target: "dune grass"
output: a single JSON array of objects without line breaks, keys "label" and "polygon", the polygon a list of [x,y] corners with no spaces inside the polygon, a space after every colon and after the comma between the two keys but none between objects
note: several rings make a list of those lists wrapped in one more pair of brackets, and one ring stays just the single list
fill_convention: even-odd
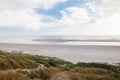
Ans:
[{"label": "dune grass", "polygon": [[14,72],[10,72],[2,73],[0,71],[0,80],[32,80],[30,78],[22,74]]},{"label": "dune grass", "polygon": [[[0,80],[120,80],[120,65],[112,65],[104,63],[86,63],[78,62],[77,64],[73,64],[72,62],[67,61],[53,57],[41,56],[28,54],[24,54],[20,52],[12,52],[0,51]],[[43,66],[38,69],[38,68],[40,65],[44,65]],[[28,70],[23,70],[23,69],[27,69]],[[15,70],[18,69],[20,70]]]}]

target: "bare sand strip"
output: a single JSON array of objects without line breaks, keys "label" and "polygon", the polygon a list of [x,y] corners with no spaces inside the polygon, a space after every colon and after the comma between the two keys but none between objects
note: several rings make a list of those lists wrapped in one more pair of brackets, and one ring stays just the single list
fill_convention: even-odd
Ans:
[{"label": "bare sand strip", "polygon": [[102,62],[115,63],[119,63],[120,61],[120,46],[91,46],[83,45],[85,46],[81,45],[48,45],[32,44],[14,44],[4,43],[0,43],[0,48],[1,50],[12,51],[21,51],[27,53],[40,55],[49,56],[56,57],[70,61],[75,63],[80,61],[81,62]]}]

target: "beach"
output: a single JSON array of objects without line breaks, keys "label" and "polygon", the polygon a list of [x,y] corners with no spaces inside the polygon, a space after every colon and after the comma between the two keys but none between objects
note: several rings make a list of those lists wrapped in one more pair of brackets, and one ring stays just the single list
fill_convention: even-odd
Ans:
[{"label": "beach", "polygon": [[99,46],[83,45],[50,45],[34,44],[16,44],[4,43],[0,43],[0,50],[13,51],[19,51],[27,53],[37,55],[35,54],[40,55],[47,56],[56,57],[69,61],[74,62],[72,63],[83,62],[94,62],[109,63],[119,63],[120,61],[120,46]]}]

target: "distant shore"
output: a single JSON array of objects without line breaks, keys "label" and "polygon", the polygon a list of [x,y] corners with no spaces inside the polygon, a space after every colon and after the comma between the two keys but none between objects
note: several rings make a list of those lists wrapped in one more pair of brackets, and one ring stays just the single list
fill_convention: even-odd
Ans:
[{"label": "distant shore", "polygon": [[38,41],[38,42],[42,41],[47,42],[71,42],[69,41],[76,42],[120,42],[120,40],[108,39],[35,39],[32,41]]},{"label": "distant shore", "polygon": [[86,45],[49,45],[33,44],[18,44],[4,43],[0,43],[0,50],[13,51],[21,51],[27,53],[40,55],[49,56],[56,57],[70,61],[75,63],[78,62],[98,62],[107,63],[105,62],[110,63],[119,63],[120,61],[120,46],[98,46],[94,45],[96,46]]}]

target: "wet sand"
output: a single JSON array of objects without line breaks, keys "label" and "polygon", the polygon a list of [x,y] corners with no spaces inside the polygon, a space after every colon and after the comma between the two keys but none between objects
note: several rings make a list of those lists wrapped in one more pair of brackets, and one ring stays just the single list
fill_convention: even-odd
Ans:
[{"label": "wet sand", "polygon": [[82,45],[49,45],[33,44],[14,44],[4,43],[0,43],[0,50],[13,51],[21,51],[27,53],[40,55],[49,56],[56,57],[67,60],[68,61],[75,62],[73,63],[80,62],[100,62],[107,63],[105,62],[110,63],[119,63],[120,61],[120,46],[98,46]]}]

